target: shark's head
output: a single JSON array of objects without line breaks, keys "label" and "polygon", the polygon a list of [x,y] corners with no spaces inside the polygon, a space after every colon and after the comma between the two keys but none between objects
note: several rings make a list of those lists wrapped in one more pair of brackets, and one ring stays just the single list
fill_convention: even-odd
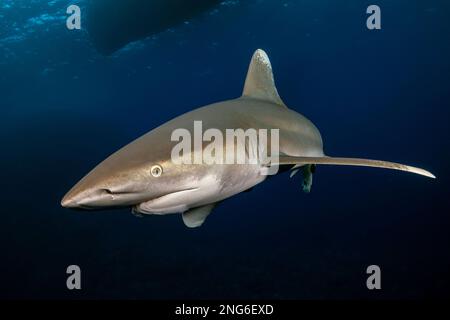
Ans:
[{"label": "shark's head", "polygon": [[103,161],[73,187],[64,197],[61,202],[62,207],[84,209],[96,209],[112,207],[123,207],[132,206],[168,195],[197,188],[196,183],[197,179],[193,179],[192,175],[196,174],[197,178],[202,176],[202,170],[188,170],[182,165],[175,165],[171,160],[171,145],[162,143],[152,143],[152,140],[158,140],[159,136],[158,132],[151,132],[126,146]]}]

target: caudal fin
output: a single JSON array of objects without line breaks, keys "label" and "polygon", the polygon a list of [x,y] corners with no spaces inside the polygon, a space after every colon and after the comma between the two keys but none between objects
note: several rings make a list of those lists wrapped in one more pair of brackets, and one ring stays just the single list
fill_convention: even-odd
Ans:
[{"label": "caudal fin", "polygon": [[300,157],[284,156],[280,156],[277,164],[282,165],[296,165],[300,166],[309,164],[326,165],[335,165],[358,166],[373,167],[390,169],[404,171],[413,173],[432,178],[436,178],[433,174],[426,170],[419,168],[401,164],[392,162],[376,160],[367,159],[351,158],[329,157]]}]

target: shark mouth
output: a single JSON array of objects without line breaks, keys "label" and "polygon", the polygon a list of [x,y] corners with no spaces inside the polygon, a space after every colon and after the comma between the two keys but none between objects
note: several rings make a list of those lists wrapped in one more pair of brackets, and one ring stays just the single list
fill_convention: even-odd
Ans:
[{"label": "shark mouth", "polygon": [[150,202],[160,200],[168,197],[172,197],[184,194],[189,192],[194,191],[200,189],[197,187],[193,188],[189,188],[177,191],[176,191],[152,198],[145,202]]},{"label": "shark mouth", "polygon": [[158,197],[153,198],[145,202],[141,203],[137,205],[132,208],[132,212],[137,213],[163,215],[161,214],[177,213],[185,211],[188,209],[188,204],[192,198],[192,192],[198,191],[200,189],[198,186],[194,188],[189,188],[165,194]]}]

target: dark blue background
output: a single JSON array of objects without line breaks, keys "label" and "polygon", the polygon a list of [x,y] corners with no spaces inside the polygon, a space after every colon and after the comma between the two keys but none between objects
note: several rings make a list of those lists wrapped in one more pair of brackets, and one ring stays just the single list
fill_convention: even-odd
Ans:
[{"label": "dark blue background", "polygon": [[[449,181],[450,21],[449,1],[376,0],[382,11],[382,31],[368,31],[365,24],[368,1],[290,1],[260,0],[232,2],[172,30],[133,45],[108,58],[95,53],[85,32],[65,30],[64,12],[68,1],[4,1],[0,5],[0,63],[1,149],[0,298],[400,298],[449,297],[450,290]],[[186,229],[178,215],[137,219],[127,210],[96,212],[76,212],[61,208],[59,202],[67,190],[97,163],[128,142],[169,119],[203,105],[240,95],[251,54],[258,48],[264,48],[271,58],[280,95],[290,107],[311,119],[322,132],[326,154],[391,160],[424,167],[437,175],[437,180],[385,170],[339,167],[318,167],[311,195],[301,193],[301,181],[282,174],[248,192],[227,200],[214,211],[203,227],[195,230]],[[82,268],[82,291],[73,293],[65,288],[67,265],[76,264]],[[378,264],[382,270],[382,290],[375,292],[365,289],[367,265]]]}]

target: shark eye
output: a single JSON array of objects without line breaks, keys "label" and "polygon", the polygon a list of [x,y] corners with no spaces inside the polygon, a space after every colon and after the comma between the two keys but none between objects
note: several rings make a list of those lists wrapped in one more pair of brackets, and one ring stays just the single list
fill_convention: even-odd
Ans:
[{"label": "shark eye", "polygon": [[162,167],[159,165],[155,165],[151,167],[151,172],[152,176],[157,177],[161,176],[163,171]]}]

